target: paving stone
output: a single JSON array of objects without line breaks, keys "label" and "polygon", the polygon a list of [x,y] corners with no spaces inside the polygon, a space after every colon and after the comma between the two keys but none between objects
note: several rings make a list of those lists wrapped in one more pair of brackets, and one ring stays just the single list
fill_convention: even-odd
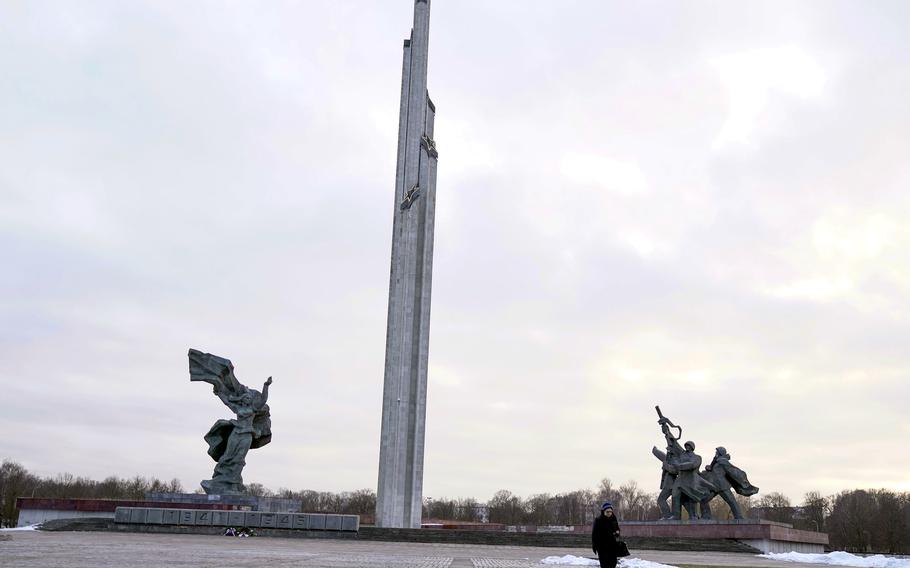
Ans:
[{"label": "paving stone", "polygon": [[299,514],[292,514],[292,528],[296,530],[307,530],[308,514]]},{"label": "paving stone", "polygon": [[261,525],[261,513],[257,512],[244,512],[244,522],[242,526],[254,528],[259,528]]},{"label": "paving stone", "polygon": [[203,525],[203,526],[212,524],[212,512],[209,510],[196,510],[194,516],[194,524],[197,525]]},{"label": "paving stone", "polygon": [[[7,538],[0,543],[0,565],[19,568],[121,568],[125,566],[157,566],[179,568],[208,568],[226,566],[233,568],[530,568],[543,568],[539,561],[548,556],[572,555],[591,558],[591,549],[581,547],[547,548],[506,545],[485,545],[364,541],[359,539],[321,538],[230,538],[212,535],[145,533],[123,532],[141,525],[118,524],[113,532],[76,532],[22,531],[1,535]],[[663,564],[747,568],[799,568],[792,563],[774,561],[751,554],[723,552],[650,551],[633,549],[633,557]]]},{"label": "paving stone", "polygon": [[531,568],[540,565],[527,560],[506,559],[488,558],[470,558],[471,562],[474,568]]},{"label": "paving stone", "polygon": [[325,523],[326,515],[322,514],[308,514],[308,519],[307,526],[308,530],[325,530]]},{"label": "paving stone", "polygon": [[343,520],[341,515],[335,515],[329,514],[325,516],[325,530],[329,530],[338,531],[342,529],[342,520]]},{"label": "paving stone", "polygon": [[115,514],[114,519],[115,523],[128,523],[130,519],[130,512],[131,508],[125,507],[117,507],[115,510]]},{"label": "paving stone", "polygon": [[229,511],[215,510],[212,513],[212,525],[217,526],[229,526]]},{"label": "paving stone", "polygon": [[163,520],[164,510],[159,508],[147,508],[146,521],[144,521],[148,524],[162,524]]},{"label": "paving stone", "polygon": [[289,513],[277,513],[277,527],[280,528],[289,529],[293,528],[293,515]]},{"label": "paving stone", "polygon": [[342,519],[342,531],[358,531],[359,527],[359,516],[355,515],[345,515]]},{"label": "paving stone", "polygon": [[305,566],[319,566],[319,568],[375,568],[380,560],[384,568],[450,568],[453,559],[449,557],[391,556],[385,556],[379,559],[375,556],[361,555],[334,555],[330,557],[321,556],[306,563]]},{"label": "paving stone", "polygon": [[245,512],[241,511],[230,511],[228,518],[228,526],[238,528],[244,526],[245,518]]}]

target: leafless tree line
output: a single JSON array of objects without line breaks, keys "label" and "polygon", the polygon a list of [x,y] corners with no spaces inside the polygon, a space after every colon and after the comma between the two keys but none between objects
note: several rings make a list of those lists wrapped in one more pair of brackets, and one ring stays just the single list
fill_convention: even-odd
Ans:
[{"label": "leafless tree line", "polygon": [[862,553],[875,552],[893,554],[910,554],[910,492],[901,493],[886,489],[859,489],[843,491],[831,496],[825,496],[818,492],[810,492],[805,495],[801,506],[792,506],[789,500],[780,493],[769,493],[758,500],[751,509],[749,516],[788,523],[805,530],[817,530],[829,533],[831,549]]},{"label": "leafless tree line", "polygon": [[15,507],[17,497],[35,497],[51,499],[109,499],[142,500],[147,492],[163,492],[178,493],[183,491],[180,481],[176,479],[166,481],[138,476],[131,478],[121,478],[114,476],[98,481],[65,473],[52,477],[43,477],[30,473],[19,463],[5,459],[0,466],[0,526],[10,527],[16,525],[18,514]]},{"label": "leafless tree line", "polygon": [[542,493],[523,498],[507,490],[499,490],[486,504],[473,499],[458,499],[436,498],[427,500],[424,511],[424,517],[429,519],[480,522],[486,520],[492,523],[508,525],[578,525],[590,523],[602,502],[611,501],[623,520],[645,520],[658,517],[659,511],[656,504],[656,495],[642,490],[634,480],[615,488],[611,481],[605,478],[601,481],[596,489],[583,489],[557,494]]},{"label": "leafless tree line", "polygon": [[[785,495],[774,491],[753,499],[736,496],[747,517],[788,523],[799,529],[828,532],[832,550],[910,554],[910,492],[897,492],[885,489],[869,490],[857,489],[826,496],[816,491],[807,493],[800,505],[793,505]],[[584,489],[558,494],[540,493],[524,498],[502,489],[485,503],[473,498],[426,498],[423,513],[426,520],[494,523],[508,525],[582,525],[590,523],[603,501],[611,501],[621,521],[654,520],[659,517],[655,492],[645,492],[634,480],[616,487],[606,477],[593,489]],[[18,514],[15,508],[16,497],[117,499],[142,500],[148,492],[180,493],[184,490],[179,480],[164,481],[151,477],[120,478],[113,476],[97,481],[65,473],[52,477],[36,476],[14,461],[5,460],[0,465],[0,526],[15,526]],[[257,483],[251,483],[245,488],[250,495],[300,500],[303,511],[361,515],[364,525],[372,522],[376,504],[375,490],[367,489],[341,493],[283,489],[274,492]],[[715,519],[730,518],[729,509],[715,499],[713,509]]]},{"label": "leafless tree line", "polygon": [[[886,489],[870,490],[845,490],[829,497],[815,491],[806,494],[801,505],[794,506],[786,496],[778,492],[767,493],[758,498],[736,497],[747,518],[762,519],[790,524],[799,529],[829,533],[831,549],[867,553],[910,554],[910,492],[901,493]],[[554,495],[544,493],[522,498],[506,490],[499,491],[485,504],[472,499],[455,499],[435,498],[429,501],[424,511],[425,518],[480,522],[485,512],[490,522],[511,525],[578,525],[590,523],[601,502],[612,501],[620,521],[655,520],[660,517],[656,502],[657,493],[643,492],[634,480],[615,488],[609,479],[603,479],[595,490],[580,490]],[[733,518],[729,508],[718,499],[713,502],[713,519],[722,520]]]},{"label": "leafless tree line", "polygon": [[[151,477],[121,478],[114,476],[98,481],[65,473],[52,477],[41,477],[27,471],[21,464],[7,459],[0,464],[0,526],[10,527],[16,525],[19,516],[15,506],[17,497],[33,497],[51,499],[100,499],[145,500],[147,493],[181,493],[185,490],[177,478],[167,482]],[[340,493],[282,489],[274,492],[257,483],[249,483],[245,489],[249,495],[300,500],[303,511],[362,515],[363,523],[371,522],[376,506],[376,492],[368,489]]]},{"label": "leafless tree line", "polygon": [[[361,521],[365,524],[372,521],[376,506],[376,492],[371,489],[363,489],[338,493],[305,489],[297,491],[282,488],[274,493],[267,490],[258,495],[290,499],[301,500],[301,511],[340,514],[355,514],[361,516]],[[258,484],[252,484],[246,488],[252,494],[256,494],[257,490],[255,486],[262,487]]]}]

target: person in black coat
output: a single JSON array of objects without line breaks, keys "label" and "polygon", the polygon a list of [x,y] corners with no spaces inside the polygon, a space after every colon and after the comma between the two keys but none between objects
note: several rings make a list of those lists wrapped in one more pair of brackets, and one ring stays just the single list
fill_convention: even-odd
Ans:
[{"label": "person in black coat", "polygon": [[617,541],[620,535],[619,525],[610,502],[605,502],[601,508],[601,514],[594,520],[592,531],[592,544],[593,552],[598,555],[601,568],[615,568],[617,563]]}]

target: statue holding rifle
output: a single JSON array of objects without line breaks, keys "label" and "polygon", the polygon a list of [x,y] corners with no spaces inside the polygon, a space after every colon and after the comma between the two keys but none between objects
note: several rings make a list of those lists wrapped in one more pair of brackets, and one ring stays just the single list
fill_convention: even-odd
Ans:
[{"label": "statue holding rifle", "polygon": [[[682,450],[677,441],[681,437],[682,429],[663,417],[658,406],[656,407],[660,420],[660,424],[666,440],[666,452],[659,450],[655,445],[652,449],[652,454],[662,462],[662,471],[660,487],[661,490],[657,498],[657,502],[662,520],[667,520],[673,518],[668,501],[672,495],[673,488],[678,474],[677,463]],[[676,428],[678,432],[675,438],[671,432],[670,428]],[[690,517],[692,512],[690,509]]]},{"label": "statue holding rifle", "polygon": [[[661,414],[660,408],[656,407],[659,418],[659,422],[667,443],[667,451],[663,461],[663,470],[674,477],[670,490],[670,495],[672,499],[672,509],[670,513],[670,518],[680,520],[682,507],[685,506],[690,518],[698,518],[697,510],[697,504],[708,498],[717,489],[710,482],[699,475],[702,458],[694,452],[695,446],[693,442],[688,441],[680,448],[679,441],[683,430]],[[656,457],[661,458],[661,452],[655,447],[652,451]],[[666,497],[663,501],[662,514],[666,508]],[[667,489],[664,482],[661,495],[664,495]],[[678,431],[675,437],[672,432],[673,427]],[[661,506],[660,497],[657,505]]]},{"label": "statue holding rifle", "polygon": [[[719,494],[729,506],[734,517],[738,519],[742,519],[742,513],[730,489],[742,495],[753,495],[758,492],[758,487],[752,486],[744,472],[731,464],[729,455],[724,447],[719,447],[712,463],[706,467],[704,473],[699,471],[703,459],[695,453],[695,444],[689,440],[681,447],[679,443],[683,429],[664,416],[658,406],[656,410],[659,417],[659,424],[666,440],[667,448],[665,453],[654,446],[651,451],[662,463],[661,491],[658,497],[658,506],[661,512],[661,518],[680,520],[683,506],[691,519],[712,519],[710,501]],[[672,497],[672,508],[666,501]]]}]

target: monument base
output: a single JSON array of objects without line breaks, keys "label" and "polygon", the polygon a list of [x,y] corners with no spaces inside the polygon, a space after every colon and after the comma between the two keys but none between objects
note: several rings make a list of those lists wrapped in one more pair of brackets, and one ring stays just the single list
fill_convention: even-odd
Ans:
[{"label": "monument base", "polygon": [[[117,507],[167,507],[172,505],[173,501],[160,501],[156,499],[136,500],[80,499],[17,498],[16,507],[19,512],[18,523],[19,527],[41,524],[48,521],[62,519],[99,518],[113,519]],[[242,509],[241,506],[213,501],[199,501],[197,502],[182,502],[181,507],[188,509],[215,510],[229,510]]]},{"label": "monument base", "polygon": [[789,524],[757,519],[743,519],[722,521],[709,520],[673,521],[620,521],[622,535],[630,537],[649,537],[683,539],[732,539],[752,547],[765,553],[776,552],[823,553],[829,542],[829,536],[825,533],[795,529]]},{"label": "monument base", "polygon": [[218,510],[147,507],[117,507],[114,518],[114,525],[126,525],[162,527],[179,527],[181,532],[192,532],[198,527],[215,527],[223,530],[227,528],[272,529],[281,529],[295,531],[316,531],[357,532],[360,526],[359,516],[315,513],[277,513],[254,511],[230,510]]},{"label": "monument base", "polygon": [[296,513],[301,512],[302,502],[297,499],[285,499],[281,498],[231,494],[223,495],[214,494],[158,493],[151,492],[146,494],[146,500],[173,505],[194,504],[220,504],[244,510],[266,512]]},{"label": "monument base", "polygon": [[300,513],[302,505],[300,500],[242,495],[216,495],[173,493],[150,493],[146,493],[145,500],[71,499],[18,498],[16,506],[19,511],[18,527],[28,526],[59,519],[98,518],[114,518],[115,510],[119,507],[171,508],[200,510],[245,511],[275,513]]}]

